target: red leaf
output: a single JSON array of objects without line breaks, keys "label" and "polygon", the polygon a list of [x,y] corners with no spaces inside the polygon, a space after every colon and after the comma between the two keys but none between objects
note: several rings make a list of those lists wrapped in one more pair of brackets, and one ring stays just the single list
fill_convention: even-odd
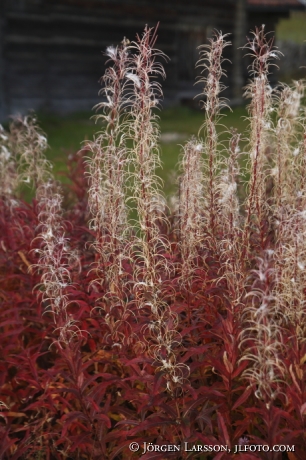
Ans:
[{"label": "red leaf", "polygon": [[231,446],[230,439],[225,422],[223,417],[221,413],[219,412],[217,412],[218,422],[219,429],[222,434],[224,442],[224,444],[228,445],[229,447]]},{"label": "red leaf", "polygon": [[234,410],[245,402],[247,398],[251,395],[253,391],[252,387],[247,387],[245,391],[243,393],[237,400],[234,405],[233,404],[232,410]]}]

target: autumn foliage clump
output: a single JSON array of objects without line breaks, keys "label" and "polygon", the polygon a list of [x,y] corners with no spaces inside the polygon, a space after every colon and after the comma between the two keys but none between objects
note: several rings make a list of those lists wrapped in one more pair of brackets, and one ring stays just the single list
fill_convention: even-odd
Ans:
[{"label": "autumn foliage clump", "polygon": [[[15,118],[6,132],[1,126],[0,137],[0,300],[0,458],[6,460],[29,459],[197,459],[306,459],[306,326],[306,127],[303,80],[272,89],[268,81],[269,69],[279,54],[262,28],[256,30],[245,47],[252,61],[246,95],[250,101],[248,133],[229,132],[225,143],[218,128],[226,102],[221,98],[223,50],[229,43],[226,36],[216,32],[208,45],[199,48],[204,121],[197,138],[193,137],[183,146],[180,164],[180,177],[175,210],[170,211],[156,169],[160,165],[158,117],[155,110],[162,96],[160,80],[166,76],[161,61],[167,57],[155,48],[156,30],[145,27],[143,35],[105,50],[110,62],[103,77],[102,101],[97,107],[96,120],[102,125],[96,136],[68,161],[73,194],[68,207],[63,207],[63,191],[53,176],[52,167],[45,157],[47,141],[34,116]],[[21,183],[31,183],[36,195],[30,204],[19,197]],[[243,138],[249,141],[242,153],[239,148]]]}]

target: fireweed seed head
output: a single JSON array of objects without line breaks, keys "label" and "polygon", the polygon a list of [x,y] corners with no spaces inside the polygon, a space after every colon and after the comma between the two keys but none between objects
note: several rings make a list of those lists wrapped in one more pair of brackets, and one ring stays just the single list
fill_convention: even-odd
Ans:
[{"label": "fireweed seed head", "polygon": [[16,140],[16,148],[19,159],[19,165],[18,169],[20,182],[30,183],[37,188],[42,182],[47,181],[52,177],[52,166],[45,156],[45,152],[48,147],[47,138],[38,125],[35,115],[30,115],[23,117],[13,117],[12,127]]}]

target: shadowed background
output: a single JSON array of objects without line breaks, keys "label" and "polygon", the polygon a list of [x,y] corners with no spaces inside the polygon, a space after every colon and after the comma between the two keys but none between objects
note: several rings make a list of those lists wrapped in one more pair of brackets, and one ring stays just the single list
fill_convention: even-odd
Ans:
[{"label": "shadowed background", "polygon": [[233,45],[225,50],[225,57],[232,61],[224,64],[228,74],[227,85],[230,89],[224,95],[237,102],[241,99],[242,88],[247,79],[246,64],[242,59],[244,53],[239,47],[243,46],[250,29],[265,23],[267,31],[276,29],[279,19],[289,18],[290,12],[305,10],[302,0],[188,0],[156,0],[152,2],[145,0],[14,0],[1,0],[0,5],[0,107],[0,120],[16,112],[25,112],[29,109],[58,113],[64,113],[90,109],[98,101],[99,79],[103,72],[105,59],[102,53],[106,46],[119,44],[124,36],[133,41],[137,32],[141,34],[146,23],[152,28],[160,21],[157,46],[171,58],[165,65],[167,79],[163,85],[166,103],[187,103],[200,91],[193,86],[196,75],[195,64],[198,58],[197,46],[207,42],[214,28],[231,34],[230,39]]},{"label": "shadowed background", "polygon": [[68,154],[77,151],[83,139],[91,139],[97,128],[90,119],[92,107],[102,99],[97,95],[100,88],[99,80],[105,69],[105,59],[103,52],[107,46],[119,44],[124,36],[133,41],[137,33],[141,34],[146,23],[153,28],[159,22],[157,47],[169,56],[169,62],[164,62],[167,78],[162,84],[165,98],[162,104],[166,109],[161,112],[161,141],[164,170],[159,172],[166,183],[165,192],[169,192],[173,187],[172,180],[180,149],[179,145],[192,134],[196,134],[203,121],[204,113],[192,110],[199,107],[199,100],[193,98],[202,91],[201,85],[194,85],[199,70],[195,69],[195,64],[198,59],[198,46],[208,41],[215,29],[231,34],[228,38],[234,46],[226,47],[224,67],[228,75],[224,82],[227,88],[222,95],[229,98],[231,107],[237,107],[223,119],[227,127],[235,127],[241,132],[246,124],[242,117],[246,112],[242,100],[243,88],[248,78],[248,58],[243,58],[245,51],[241,50],[251,29],[264,23],[267,32],[278,30],[280,44],[287,56],[278,63],[284,70],[282,76],[276,68],[270,82],[305,75],[305,70],[298,70],[302,64],[306,65],[306,49],[304,27],[306,19],[304,1],[296,0],[184,0],[157,0],[153,3],[146,0],[14,0],[1,0],[0,8],[0,121],[5,121],[8,116],[18,113],[24,114],[33,109],[38,112],[39,120],[47,135],[50,147],[47,154],[55,166],[55,173],[65,168]]}]

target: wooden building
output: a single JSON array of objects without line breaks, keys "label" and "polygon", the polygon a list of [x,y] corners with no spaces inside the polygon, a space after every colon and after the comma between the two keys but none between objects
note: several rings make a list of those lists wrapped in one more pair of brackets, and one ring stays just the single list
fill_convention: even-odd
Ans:
[{"label": "wooden building", "polygon": [[157,46],[171,58],[165,65],[167,79],[163,86],[166,101],[179,101],[193,97],[200,89],[193,86],[196,73],[194,66],[198,58],[197,46],[205,42],[215,28],[231,35],[232,47],[227,49],[227,57],[232,61],[231,65],[227,64],[229,77],[227,83],[231,90],[226,96],[239,98],[246,77],[242,60],[243,51],[236,49],[244,44],[247,32],[256,25],[266,24],[268,29],[273,30],[279,18],[288,16],[291,9],[304,8],[302,0],[157,0],[153,1],[145,0],[0,0],[0,119],[17,112],[25,112],[29,109],[63,112],[79,110],[89,110],[98,101],[99,79],[104,71],[103,50],[109,45],[119,43],[124,36],[132,40],[141,32],[146,24],[153,26],[160,22]]}]

